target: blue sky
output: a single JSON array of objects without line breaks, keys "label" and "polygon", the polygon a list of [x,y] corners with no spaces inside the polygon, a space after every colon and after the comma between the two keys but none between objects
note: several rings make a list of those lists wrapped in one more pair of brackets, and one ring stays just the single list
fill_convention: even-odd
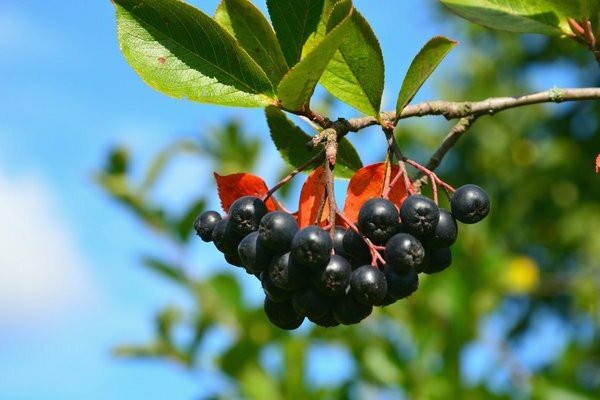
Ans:
[{"label": "blue sky", "polygon": [[[3,0],[0,4],[0,86],[2,90],[0,113],[0,261],[0,399],[131,399],[194,398],[202,382],[166,364],[117,360],[110,356],[110,348],[118,343],[142,340],[151,333],[150,316],[160,306],[178,299],[177,291],[138,267],[138,255],[156,242],[128,214],[107,199],[91,180],[92,172],[100,166],[110,146],[120,143],[128,144],[142,161],[174,137],[189,136],[208,126],[215,126],[234,116],[249,126],[249,131],[268,137],[261,110],[243,110],[193,104],[168,98],[146,87],[122,59],[116,42],[113,9],[110,1],[53,0],[39,1]],[[355,4],[371,22],[380,39],[387,63],[385,109],[390,108],[411,58],[432,35],[448,33],[445,26],[432,22],[430,10],[433,1],[355,0]],[[198,168],[179,175],[169,186],[177,205],[178,185],[190,188],[190,181],[201,189],[211,176]],[[210,14],[215,9],[218,0],[195,1],[191,2]],[[451,69],[460,55],[460,49],[445,62]],[[432,89],[428,83],[418,98],[431,97]],[[371,146],[367,135],[358,139],[359,143]],[[271,150],[263,164],[277,155]]]}]

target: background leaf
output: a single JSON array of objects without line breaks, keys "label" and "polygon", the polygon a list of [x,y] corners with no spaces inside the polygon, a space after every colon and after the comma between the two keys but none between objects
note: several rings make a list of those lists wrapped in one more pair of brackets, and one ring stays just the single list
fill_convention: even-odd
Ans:
[{"label": "background leaf", "polygon": [[400,114],[406,105],[413,99],[417,92],[449,52],[449,51],[459,43],[441,36],[437,36],[428,41],[414,59],[411,64],[403,82],[397,102],[396,111],[397,118],[399,118]]},{"label": "background leaf", "polygon": [[[359,170],[352,178],[349,183],[346,196],[346,200],[344,208],[344,213],[350,221],[357,221],[359,209],[368,199],[376,197],[381,197],[383,191],[386,163],[377,163],[365,167]],[[399,207],[407,195],[403,179],[399,179],[389,193],[389,200]],[[399,170],[398,166],[394,165],[391,172],[392,180]]]},{"label": "background leaf", "polygon": [[[321,201],[325,193],[325,175],[323,167],[320,167],[316,169],[309,175],[302,188],[299,200],[298,216],[298,223],[301,228],[315,223],[319,210]],[[328,202],[326,199],[321,219],[319,222],[326,221],[329,215]]]},{"label": "background leaf", "polygon": [[379,113],[384,86],[384,61],[379,42],[369,24],[360,13],[355,10],[352,15],[347,32],[338,50],[324,72],[320,82],[331,94],[365,114],[378,117]]},{"label": "background leaf", "polygon": [[289,66],[292,67],[300,60],[303,46],[307,39],[317,28],[323,8],[323,0],[267,0],[267,4],[269,12],[274,28],[282,50]]},{"label": "background leaf", "polygon": [[275,87],[289,68],[278,41],[272,28],[265,16],[248,0],[222,0],[215,13],[215,19],[236,38],[239,43],[247,52],[263,69]]},{"label": "background leaf", "polygon": [[570,17],[577,19],[589,17],[590,5],[590,0],[532,0],[510,1],[484,0],[440,0],[448,9],[462,17],[478,24],[495,29],[524,33],[537,33],[549,35],[560,35],[564,34],[572,35],[566,19]]},{"label": "background leaf", "polygon": [[[268,191],[267,186],[263,179],[255,175],[247,173],[240,173],[222,176],[215,172],[214,175],[216,180],[219,198],[224,211],[227,212],[234,201],[243,196],[249,195],[259,197],[264,196]],[[268,210],[273,211],[277,208],[272,198],[269,198],[266,203]]]},{"label": "background leaf", "polygon": [[[293,167],[299,167],[318,154],[320,148],[308,148],[306,145],[312,138],[286,117],[285,113],[276,107],[272,106],[266,109],[267,122],[269,126],[272,140],[284,160]],[[359,156],[354,147],[345,137],[339,144],[337,162],[334,172],[337,177],[349,179],[358,170],[363,167]]]},{"label": "background leaf", "polygon": [[273,88],[265,73],[256,63],[218,23],[197,9],[183,2],[175,0],[114,0],[117,13],[117,27],[120,46],[125,58],[148,85],[163,93],[176,98],[186,98],[192,101],[242,107],[259,107],[273,103]]}]

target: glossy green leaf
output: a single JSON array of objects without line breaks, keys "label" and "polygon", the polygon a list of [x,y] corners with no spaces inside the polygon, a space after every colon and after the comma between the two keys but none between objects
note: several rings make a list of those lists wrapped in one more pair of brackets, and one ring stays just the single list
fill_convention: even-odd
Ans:
[{"label": "glossy green leaf", "polygon": [[176,283],[184,285],[188,284],[188,278],[182,270],[163,261],[152,257],[144,257],[141,264],[148,268],[154,272]]},{"label": "glossy green leaf", "polygon": [[274,102],[273,88],[265,73],[255,61],[245,52],[231,35],[214,20],[199,10],[181,1],[175,0],[114,0],[116,8],[118,37],[121,49],[128,62],[147,84],[157,90],[172,97],[183,98],[198,102],[232,106],[251,107],[265,106]]},{"label": "glossy green leaf", "polygon": [[348,29],[351,13],[326,35],[326,37],[294,67],[286,75],[279,84],[277,91],[283,106],[288,109],[297,110],[309,104],[310,99],[318,82],[330,61],[344,39]]},{"label": "glossy green leaf", "polygon": [[[283,159],[293,167],[298,167],[304,164],[318,153],[320,149],[309,149],[306,145],[311,139],[311,137],[289,120],[283,112],[275,107],[267,107],[266,112],[267,122],[269,126],[272,140],[280,153]],[[335,171],[336,176],[347,179],[351,178],[358,169],[362,168],[362,163],[359,156],[354,147],[345,137],[340,143],[338,150],[338,156]]]},{"label": "glossy green leaf", "polygon": [[378,117],[379,113],[384,86],[384,64],[382,52],[378,41],[369,24],[360,13],[354,11],[351,18],[347,32],[342,43],[321,78],[320,83],[332,94],[339,99],[366,114]]},{"label": "glossy green leaf", "polygon": [[413,60],[404,79],[397,102],[396,111],[397,118],[401,112],[404,108],[414,97],[420,88],[450,51],[459,43],[441,36],[433,38],[428,42],[425,45]]},{"label": "glossy green leaf", "polygon": [[222,0],[215,13],[215,19],[236,38],[239,43],[246,51],[262,68],[275,86],[277,85],[283,76],[289,69],[274,31],[265,16],[248,0]]},{"label": "glossy green leaf", "polygon": [[316,31],[323,8],[324,0],[267,0],[267,4],[270,16],[278,39],[282,50],[289,66],[292,67],[300,60],[303,46],[310,35]]},{"label": "glossy green leaf", "polygon": [[524,33],[537,33],[549,35],[570,35],[571,31],[566,18],[571,17],[576,19],[589,17],[589,12],[594,6],[595,0],[530,0],[510,1],[488,0],[440,0],[448,9],[462,17],[478,24],[495,29]]}]

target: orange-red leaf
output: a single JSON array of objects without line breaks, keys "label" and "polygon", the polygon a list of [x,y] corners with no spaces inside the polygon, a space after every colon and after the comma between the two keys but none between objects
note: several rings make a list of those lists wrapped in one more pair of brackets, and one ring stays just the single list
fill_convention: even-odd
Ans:
[{"label": "orange-red leaf", "polygon": [[[222,176],[215,172],[214,174],[217,184],[218,194],[224,211],[228,212],[232,203],[240,197],[249,195],[259,197],[264,196],[268,191],[267,185],[263,179],[253,174],[240,173]],[[277,210],[276,204],[272,198],[269,198],[266,203],[267,208],[271,211]]]},{"label": "orange-red leaf", "polygon": [[596,159],[596,173],[600,173],[600,154],[599,154]]},{"label": "orange-red leaf", "polygon": [[[310,225],[315,224],[318,214],[322,199],[325,193],[325,176],[323,167],[319,167],[312,172],[308,177],[302,188],[299,201],[298,220],[299,227],[304,227]],[[326,221],[329,215],[328,202],[326,201],[320,222]]]},{"label": "orange-red leaf", "polygon": [[[384,187],[386,163],[379,163],[371,165],[365,167],[356,172],[349,182],[344,210],[345,216],[351,221],[357,221],[359,210],[364,203],[371,198],[377,197],[381,197]],[[407,194],[403,179],[399,179],[389,193],[389,200],[399,207],[406,197]],[[391,179],[395,177],[399,170],[398,166],[393,166],[391,172]]]}]

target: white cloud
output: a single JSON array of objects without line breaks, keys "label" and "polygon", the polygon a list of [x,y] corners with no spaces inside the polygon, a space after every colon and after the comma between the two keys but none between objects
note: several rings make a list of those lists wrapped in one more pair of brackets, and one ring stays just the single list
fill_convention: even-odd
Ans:
[{"label": "white cloud", "polygon": [[0,170],[0,327],[36,323],[43,323],[90,304],[94,292],[85,262],[76,245],[68,226],[61,217],[53,199],[52,192],[43,180],[32,176],[10,177]]}]

